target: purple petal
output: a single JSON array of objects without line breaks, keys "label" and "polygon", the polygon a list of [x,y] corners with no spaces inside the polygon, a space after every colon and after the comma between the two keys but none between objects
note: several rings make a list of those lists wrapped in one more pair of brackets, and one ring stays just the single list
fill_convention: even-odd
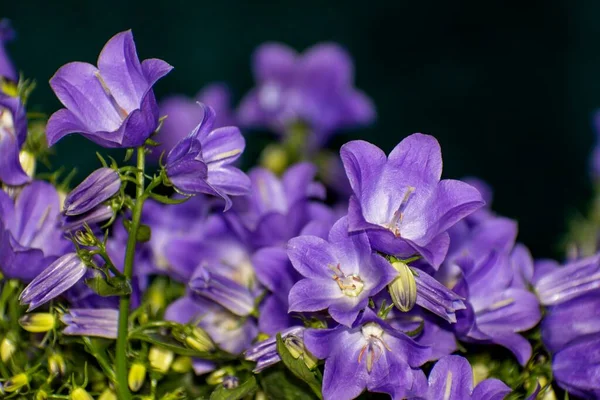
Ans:
[{"label": "purple petal", "polygon": [[[13,186],[23,185],[31,180],[22,167],[19,157],[19,153],[27,135],[27,123],[25,114],[25,110],[19,98],[15,97],[11,97],[0,93],[0,118],[5,119],[3,114],[7,113],[9,120],[12,120],[12,126],[6,126],[0,123],[0,153],[2,156],[0,159],[0,181]],[[2,49],[2,45],[0,41],[0,49]]]},{"label": "purple petal", "polygon": [[474,400],[501,400],[505,399],[508,394],[512,392],[511,388],[501,381],[497,379],[487,379],[482,382],[478,384],[474,391],[473,391],[471,399]]},{"label": "purple petal", "polygon": [[245,148],[245,141],[238,127],[222,127],[211,131],[203,142],[202,153],[204,160],[208,163],[219,165],[228,164],[233,162],[239,158]]},{"label": "purple petal", "polygon": [[121,186],[121,180],[118,172],[110,168],[100,168],[91,173],[85,180],[69,193],[64,202],[64,213],[67,215],[77,215],[82,214],[92,209],[101,203],[107,200],[118,192]]},{"label": "purple petal", "polygon": [[272,292],[278,297],[282,297],[287,300],[287,295],[293,285],[298,279],[298,275],[292,266],[285,250],[279,247],[272,247],[260,249],[252,255],[252,264],[259,282]]},{"label": "purple petal", "polygon": [[324,280],[331,281],[331,270],[327,267],[336,266],[339,262],[331,245],[321,238],[314,236],[301,236],[291,239],[288,243],[288,255],[295,269],[305,277]]},{"label": "purple petal", "polygon": [[518,362],[524,367],[531,357],[532,351],[531,345],[527,339],[516,333],[505,333],[500,336],[493,336],[493,342],[509,349],[516,357]]},{"label": "purple petal", "polygon": [[347,175],[354,193],[359,200],[363,199],[363,194],[374,191],[378,181],[382,169],[386,162],[386,156],[384,152],[376,146],[364,141],[350,141],[341,147],[340,154]]},{"label": "purple petal", "polygon": [[[440,180],[442,169],[442,162],[441,149],[437,140],[433,136],[416,133],[405,138],[393,149],[388,158],[390,164],[395,171],[402,171],[402,178],[412,186],[430,185],[435,184]],[[422,185],[415,185],[419,183]]]},{"label": "purple petal", "polygon": [[260,82],[269,80],[282,81],[286,81],[291,78],[295,68],[296,52],[292,49],[284,45],[276,43],[265,43],[257,49],[253,56],[253,70],[256,80]]},{"label": "purple petal", "polygon": [[459,356],[451,355],[439,360],[432,369],[429,376],[429,396],[432,398],[440,397],[443,393],[443,398],[448,399],[466,400],[470,398],[473,387],[473,376],[471,367],[469,363],[465,358]]},{"label": "purple petal", "polygon": [[289,294],[288,303],[289,301],[289,311],[317,311],[325,309],[329,307],[333,300],[339,300],[345,297],[334,280],[330,277],[325,280],[324,278],[316,279],[302,279],[293,286]]}]

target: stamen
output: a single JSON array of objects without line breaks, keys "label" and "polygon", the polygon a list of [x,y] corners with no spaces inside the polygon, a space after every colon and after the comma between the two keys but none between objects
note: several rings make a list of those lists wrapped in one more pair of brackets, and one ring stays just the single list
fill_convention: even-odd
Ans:
[{"label": "stamen", "polygon": [[404,214],[404,210],[406,207],[411,196],[415,191],[415,187],[409,186],[406,191],[403,198],[393,216],[391,220],[387,225],[387,228],[393,232],[395,236],[400,237],[400,230],[399,226],[402,222]]},{"label": "stamen", "polygon": [[117,101],[112,94],[109,87],[106,84],[99,71],[95,71],[94,74],[98,80],[103,90],[114,108],[120,116],[124,119],[128,117],[128,112],[124,108],[119,105]]},{"label": "stamen", "polygon": [[367,372],[371,373],[374,365],[383,354],[385,350],[391,351],[390,347],[385,342],[382,338],[384,331],[377,323],[367,323],[360,329],[367,343],[363,347],[360,352],[358,358],[359,365],[366,354],[366,364]]},{"label": "stamen", "polygon": [[338,285],[343,294],[349,297],[356,297],[362,292],[364,287],[364,283],[359,275],[353,274],[349,275],[345,275],[341,269],[341,265],[337,264],[336,266],[330,265],[327,267],[332,270],[335,274],[331,277]]}]

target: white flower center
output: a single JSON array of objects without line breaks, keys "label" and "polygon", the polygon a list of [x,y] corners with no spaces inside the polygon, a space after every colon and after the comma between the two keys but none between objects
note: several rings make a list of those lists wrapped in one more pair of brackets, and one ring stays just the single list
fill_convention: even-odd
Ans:
[{"label": "white flower center", "polygon": [[358,363],[360,364],[364,358],[366,363],[367,371],[370,374],[372,370],[374,363],[377,362],[385,350],[392,351],[390,349],[383,339],[384,330],[376,323],[371,322],[361,326],[361,332],[366,343],[361,350],[358,357]]},{"label": "white flower center", "polygon": [[337,264],[336,266],[328,266],[334,273],[332,278],[338,285],[341,291],[345,296],[350,297],[356,297],[363,291],[364,287],[364,283],[359,275],[355,274],[345,275],[341,269],[341,265]]}]

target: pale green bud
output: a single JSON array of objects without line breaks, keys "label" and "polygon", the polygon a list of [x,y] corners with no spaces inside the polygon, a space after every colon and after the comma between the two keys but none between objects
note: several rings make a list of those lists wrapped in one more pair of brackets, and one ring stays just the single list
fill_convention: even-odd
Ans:
[{"label": "pale green bud", "polygon": [[397,261],[399,262],[393,262],[392,265],[398,273],[398,275],[388,286],[390,295],[395,306],[400,310],[404,312],[408,312],[415,306],[417,298],[417,289],[414,275],[410,268],[405,263]]},{"label": "pale green bud", "polygon": [[48,371],[50,375],[59,376],[64,376],[66,372],[66,363],[64,359],[61,354],[57,353],[52,353],[48,358]]},{"label": "pale green bud", "polygon": [[187,346],[191,348],[200,352],[207,352],[211,351],[215,349],[215,344],[207,333],[202,329],[198,327],[193,327],[185,337],[185,342]]},{"label": "pale green bud", "polygon": [[190,357],[184,356],[177,356],[172,364],[171,369],[171,370],[177,373],[183,374],[189,372],[192,368],[192,361]]},{"label": "pale green bud", "polygon": [[112,389],[108,388],[106,388],[101,394],[98,398],[98,400],[117,400],[117,398],[116,394]]},{"label": "pale green bud", "polygon": [[35,400],[47,400],[48,398],[48,393],[43,390],[40,390],[36,392],[35,396]]},{"label": "pale green bud", "polygon": [[9,393],[14,392],[29,384],[29,379],[28,375],[24,373],[16,374],[4,383],[4,391]]},{"label": "pale green bud", "polygon": [[301,359],[310,370],[313,370],[317,365],[318,360],[306,349],[302,340],[296,336],[292,335],[284,338],[283,340],[286,347],[292,356],[296,359]]},{"label": "pale green bud", "polygon": [[222,383],[224,378],[233,374],[234,372],[231,368],[227,367],[225,367],[214,371],[210,374],[207,376],[206,381],[209,385],[217,385]]},{"label": "pale green bud", "polygon": [[48,332],[54,328],[56,324],[56,319],[54,315],[49,313],[31,313],[25,315],[19,319],[19,323],[23,329],[29,332],[36,333]]},{"label": "pale green bud", "polygon": [[69,400],[94,400],[92,396],[83,388],[79,387],[78,387],[74,389],[70,392]]},{"label": "pale green bud", "polygon": [[145,381],[146,375],[146,366],[143,364],[138,362],[134,362],[131,367],[129,371],[128,378],[128,385],[131,391],[136,392],[140,390],[143,385]]},{"label": "pale green bud", "polygon": [[149,351],[148,358],[150,365],[152,369],[161,373],[166,374],[169,370],[174,358],[174,354],[173,352],[157,346],[152,346]]},{"label": "pale green bud", "polygon": [[13,340],[7,337],[5,337],[0,344],[0,359],[1,359],[3,363],[7,363],[12,357],[16,350],[16,346]]},{"label": "pale green bud", "polygon": [[282,146],[278,145],[271,144],[266,147],[262,152],[261,157],[260,164],[271,171],[276,174],[281,174],[286,168],[289,162],[287,152]]}]

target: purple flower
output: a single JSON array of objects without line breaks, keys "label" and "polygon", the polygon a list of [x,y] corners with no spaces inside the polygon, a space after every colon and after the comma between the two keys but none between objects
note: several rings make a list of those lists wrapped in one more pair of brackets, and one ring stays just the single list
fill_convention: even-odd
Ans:
[{"label": "purple flower", "polygon": [[439,360],[435,365],[431,371],[428,380],[428,390],[426,399],[479,400],[503,400],[512,390],[505,384],[499,380],[495,379],[486,379],[473,388],[473,374],[472,369],[468,361],[464,357],[453,355],[449,355]]},{"label": "purple flower", "polygon": [[363,233],[348,233],[348,220],[342,217],[332,228],[327,241],[315,236],[300,236],[290,240],[288,246],[288,255],[295,269],[305,277],[294,285],[289,294],[289,311],[316,311],[327,309],[334,320],[347,326],[352,326],[359,312],[367,306],[369,297],[376,294],[395,278],[396,272],[389,263],[381,256],[372,252],[367,235]]},{"label": "purple flower", "polygon": [[[246,360],[253,361],[257,363],[253,371],[254,373],[258,373],[267,368],[281,361],[281,359],[277,351],[276,334],[267,339],[257,343],[244,352],[244,356]],[[303,341],[303,333],[306,328],[299,326],[294,326],[280,332],[282,339],[296,338],[298,340]]]},{"label": "purple flower", "polygon": [[253,70],[257,86],[242,100],[238,113],[239,122],[246,126],[267,126],[279,133],[285,133],[294,124],[305,124],[314,132],[309,141],[314,144],[323,144],[335,130],[371,123],[375,117],[375,110],[369,98],[364,94],[353,87],[353,66],[349,55],[339,45],[328,43],[318,44],[299,55],[292,49],[284,45],[275,43],[267,43],[257,49],[253,58]]},{"label": "purple flower", "polygon": [[[25,108],[19,98],[0,93],[0,155],[0,180],[6,184],[14,186],[22,185],[30,181],[31,179],[24,170],[19,158],[20,151],[25,142],[27,135],[27,124]],[[2,47],[0,42],[0,65],[2,57],[1,50]]]},{"label": "purple flower", "polygon": [[417,294],[416,303],[422,307],[443,318],[449,322],[453,323],[457,322],[455,313],[466,308],[463,301],[464,299],[446,287],[423,271],[419,270],[415,276],[415,281],[417,289]]},{"label": "purple flower", "polygon": [[14,201],[4,192],[0,190],[0,269],[6,277],[26,281],[30,281],[46,268],[58,257],[66,253],[71,246],[70,242],[64,238],[59,226],[59,197],[57,191],[51,184],[40,181],[34,181],[23,189]]},{"label": "purple flower", "polygon": [[118,192],[121,186],[121,181],[118,172],[110,168],[100,168],[91,173],[87,178],[68,194],[64,202],[64,214],[68,216],[80,215],[85,213],[112,197]]},{"label": "purple flower", "polygon": [[6,52],[5,44],[13,40],[15,36],[15,32],[14,32],[8,19],[1,19],[0,22],[0,78],[5,78],[16,82],[18,79],[18,75],[15,68]]},{"label": "purple flower", "polygon": [[247,176],[240,170],[231,164],[239,158],[245,147],[245,141],[238,128],[232,126],[213,129],[215,117],[214,109],[201,104],[204,113],[203,119],[193,131],[176,145],[167,155],[165,168],[167,176],[177,190],[185,194],[196,194],[203,193],[218,196],[225,200],[225,211],[231,207],[230,195],[237,196],[246,194],[249,190],[250,182]]},{"label": "purple flower", "polygon": [[108,148],[140,147],[156,129],[159,122],[159,110],[151,86],[173,69],[170,65],[160,59],[147,59],[140,63],[131,31],[126,31],[117,34],[107,42],[98,58],[98,68],[90,64],[82,62],[72,62],[61,67],[51,79],[50,84],[56,95],[65,107],[53,114],[48,122],[47,133],[49,147],[65,136],[74,133],[79,133],[95,143]]},{"label": "purple flower", "polygon": [[89,336],[100,337],[110,339],[116,339],[118,334],[118,319],[119,311],[115,309],[70,309],[69,312],[61,316],[61,321],[68,326],[63,331],[64,335],[85,336]]},{"label": "purple flower", "polygon": [[455,180],[440,180],[442,169],[441,147],[431,135],[413,134],[400,142],[390,154],[389,158],[376,146],[364,141],[353,141],[344,145],[341,150],[341,156],[354,193],[350,199],[349,212],[349,227],[351,232],[366,230],[374,248],[387,254],[406,256],[421,254],[425,260],[437,268],[445,258],[449,245],[448,229],[484,204],[480,194],[475,188],[463,182]]},{"label": "purple flower", "polygon": [[203,115],[202,110],[198,108],[197,102],[203,103],[215,110],[216,117],[214,123],[214,128],[218,128],[222,127],[235,125],[235,121],[231,113],[231,102],[229,90],[224,84],[211,84],[202,89],[196,96],[194,100],[181,95],[168,97],[160,102],[159,106],[161,115],[167,116],[161,128],[158,133],[153,139],[161,144],[151,154],[157,161],[162,151],[168,152],[181,140],[185,138],[203,119]]},{"label": "purple flower", "polygon": [[67,232],[74,232],[83,228],[85,224],[86,224],[92,227],[99,223],[113,218],[114,212],[111,206],[103,204],[99,204],[89,211],[81,215],[67,216],[63,216],[61,223],[61,229]]},{"label": "purple flower", "polygon": [[84,276],[86,269],[84,264],[76,253],[68,253],[55,261],[37,276],[23,291],[19,297],[21,304],[28,305],[28,312],[44,304],[60,295],[75,284]]},{"label": "purple flower", "polygon": [[597,334],[582,337],[554,354],[552,362],[553,375],[559,386],[568,391],[570,395],[575,395],[582,398],[591,399],[595,399],[600,398],[600,381],[598,378],[600,375],[600,336]]},{"label": "purple flower", "polygon": [[332,329],[307,329],[304,333],[304,344],[313,355],[320,359],[326,359],[323,382],[323,395],[325,399],[354,399],[364,390],[393,394],[396,400],[414,395],[413,390],[420,387],[419,380],[425,379],[422,372],[416,369],[430,359],[430,349],[417,343],[403,333],[397,331],[376,316],[368,307],[362,316],[350,328],[340,325]]}]

